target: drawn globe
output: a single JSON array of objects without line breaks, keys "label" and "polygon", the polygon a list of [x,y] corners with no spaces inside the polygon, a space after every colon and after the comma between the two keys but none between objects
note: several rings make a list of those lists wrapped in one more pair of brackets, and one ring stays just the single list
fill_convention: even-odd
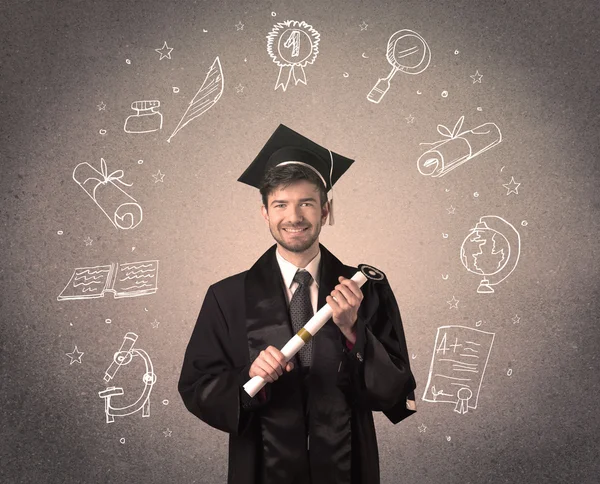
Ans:
[{"label": "drawn globe", "polygon": [[489,228],[485,222],[480,222],[470,232],[464,240],[461,246],[461,262],[467,270],[473,273],[485,276],[489,276],[497,273],[504,269],[510,258],[510,244],[507,238],[501,233],[495,230]]}]

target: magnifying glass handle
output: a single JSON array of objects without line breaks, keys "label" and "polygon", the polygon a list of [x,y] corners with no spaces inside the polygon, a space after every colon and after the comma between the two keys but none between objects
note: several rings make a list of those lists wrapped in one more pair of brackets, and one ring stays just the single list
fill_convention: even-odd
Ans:
[{"label": "magnifying glass handle", "polygon": [[394,67],[388,76],[384,78],[380,78],[375,85],[367,95],[367,99],[371,102],[375,103],[379,103],[384,96],[390,88],[390,82],[392,78],[398,69]]}]

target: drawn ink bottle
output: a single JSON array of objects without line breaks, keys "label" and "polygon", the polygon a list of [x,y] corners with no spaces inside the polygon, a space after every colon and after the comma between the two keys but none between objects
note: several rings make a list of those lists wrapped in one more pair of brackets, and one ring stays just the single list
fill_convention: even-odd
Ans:
[{"label": "drawn ink bottle", "polygon": [[157,110],[160,106],[160,101],[156,100],[135,101],[131,104],[131,108],[137,113],[126,118],[124,129],[126,133],[144,133],[153,132],[162,129],[163,115]]}]

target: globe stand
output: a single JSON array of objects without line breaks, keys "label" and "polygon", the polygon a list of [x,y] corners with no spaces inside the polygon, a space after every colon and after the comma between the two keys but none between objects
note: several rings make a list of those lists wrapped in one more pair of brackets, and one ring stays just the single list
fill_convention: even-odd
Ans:
[{"label": "globe stand", "polygon": [[495,292],[491,284],[490,283],[489,279],[485,278],[481,280],[477,290],[477,293],[486,294],[490,294]]}]

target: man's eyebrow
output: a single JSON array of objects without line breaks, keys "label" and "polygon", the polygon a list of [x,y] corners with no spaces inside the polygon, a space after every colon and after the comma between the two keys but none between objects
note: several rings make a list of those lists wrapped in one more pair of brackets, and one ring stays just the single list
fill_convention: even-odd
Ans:
[{"label": "man's eyebrow", "polygon": [[[282,203],[288,203],[288,200],[275,200],[271,201],[270,205]],[[301,202],[311,201],[316,202],[316,199],[312,197],[307,197],[309,198],[303,198],[298,201]]]}]

